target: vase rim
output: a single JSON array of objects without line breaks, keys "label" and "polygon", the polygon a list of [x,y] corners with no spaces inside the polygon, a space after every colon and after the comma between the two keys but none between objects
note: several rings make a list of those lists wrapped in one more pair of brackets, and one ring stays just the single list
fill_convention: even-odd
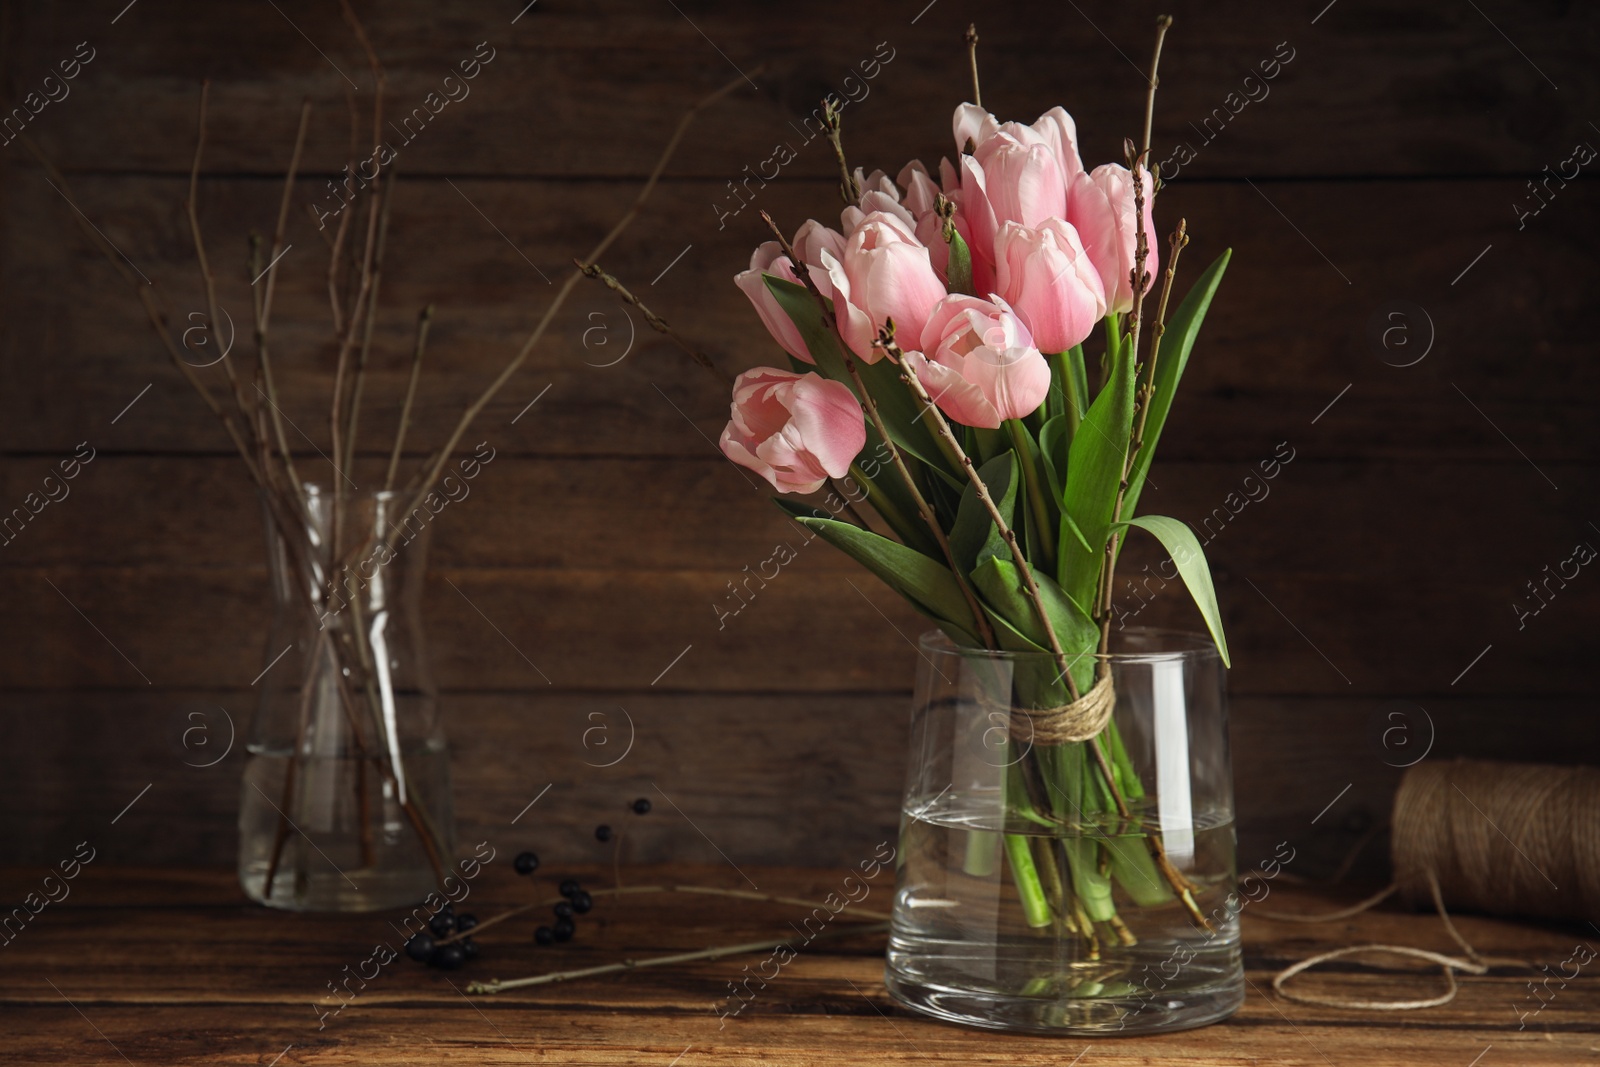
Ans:
[{"label": "vase rim", "polygon": [[[1123,663],[1189,662],[1220,661],[1218,650],[1209,635],[1200,632],[1160,627],[1127,627],[1120,633],[1158,640],[1168,647],[1146,650],[1114,650],[1105,654],[1093,653],[1092,659]],[[1053,653],[1044,652],[996,650],[966,647],[956,644],[943,630],[933,629],[923,633],[918,641],[919,649],[924,655],[937,655],[974,659],[988,659],[1010,661],[1053,660]]]},{"label": "vase rim", "polygon": [[[357,489],[351,491],[348,495],[387,501],[400,498],[407,494],[402,489]],[[302,486],[308,496],[326,497],[332,495],[330,487],[327,483],[308,481],[303,481]]]}]

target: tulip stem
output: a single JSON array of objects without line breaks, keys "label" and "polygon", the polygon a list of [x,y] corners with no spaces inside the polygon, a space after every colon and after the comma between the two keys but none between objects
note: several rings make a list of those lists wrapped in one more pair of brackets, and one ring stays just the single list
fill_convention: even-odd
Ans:
[{"label": "tulip stem", "polygon": [[1053,571],[1055,566],[1054,547],[1051,543],[1051,525],[1041,479],[1029,433],[1019,419],[1006,419],[1005,426],[1016,449],[1024,478],[1025,487],[1037,532],[1037,545],[1042,566],[1048,571]]}]

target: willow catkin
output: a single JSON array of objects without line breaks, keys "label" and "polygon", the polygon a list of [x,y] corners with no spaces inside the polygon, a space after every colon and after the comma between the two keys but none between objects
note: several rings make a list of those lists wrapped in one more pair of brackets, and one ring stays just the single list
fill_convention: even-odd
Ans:
[{"label": "willow catkin", "polygon": [[1425,762],[1407,770],[1394,803],[1392,853],[1395,880],[1403,897],[1414,905],[1432,905],[1431,873],[1437,880],[1445,905],[1453,910],[1576,920],[1600,917],[1600,769],[1521,764],[1458,759],[1446,762]]}]

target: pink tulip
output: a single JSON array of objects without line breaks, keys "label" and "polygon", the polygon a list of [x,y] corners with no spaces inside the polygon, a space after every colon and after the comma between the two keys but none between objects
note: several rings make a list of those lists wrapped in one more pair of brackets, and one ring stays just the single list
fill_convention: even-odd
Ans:
[{"label": "pink tulip", "polygon": [[[1120,165],[1106,164],[1076,178],[1069,190],[1066,218],[1078,232],[1090,259],[1096,266],[1102,278],[1109,312],[1124,313],[1133,307],[1132,272],[1136,255],[1137,230],[1132,172]],[[1145,284],[1146,291],[1153,281],[1158,267],[1156,236],[1152,217],[1154,192],[1149,172],[1141,168],[1144,204],[1144,226],[1149,251],[1142,266],[1150,279]]]},{"label": "pink tulip", "polygon": [[720,437],[720,448],[730,460],[760,474],[781,493],[808,493],[816,491],[828,477],[843,477],[866,442],[864,418],[857,399],[847,386],[812,373],[800,374],[760,366],[740,374],[734,384],[730,421]]},{"label": "pink tulip", "polygon": [[957,421],[972,427],[998,428],[1003,420],[1021,418],[1035,411],[1047,396],[1051,380],[1049,367],[1020,318],[998,295],[989,300],[959,294],[945,297],[933,311],[921,336],[922,352],[906,352],[905,359],[942,412]]},{"label": "pink tulip", "polygon": [[1067,178],[1055,153],[1042,140],[1028,143],[1003,129],[978,148],[973,158],[982,169],[986,195],[998,226],[1010,221],[1034,228],[1046,219],[1063,216],[1066,210]]},{"label": "pink tulip", "polygon": [[901,337],[919,337],[933,307],[947,292],[933,268],[928,251],[901,217],[880,211],[866,215],[837,256],[824,250],[820,256],[830,278],[839,333],[852,352],[869,364],[881,358],[882,350],[873,347],[878,332],[888,318],[892,318]]},{"label": "pink tulip", "polygon": [[[782,348],[793,357],[807,363],[815,363],[797,328],[767,287],[763,275],[769,274],[796,284],[801,283],[792,266],[776,241],[762,243],[752,254],[750,269],[736,276],[735,282],[750,300],[768,331]],[[812,278],[824,295],[832,298],[831,283],[826,272],[821,266],[821,251],[827,250],[836,254],[843,250],[843,236],[813,220],[809,220],[798,230],[793,243],[797,253],[807,265]]]},{"label": "pink tulip", "polygon": [[1045,353],[1064,352],[1086,339],[1106,313],[1105,290],[1100,276],[1071,224],[1058,219],[1048,219],[1034,230],[1008,221],[1001,230],[996,243],[998,291],[1026,324],[1036,346]]},{"label": "pink tulip", "polygon": [[990,203],[984,171],[972,155],[962,155],[959,161],[960,192],[955,222],[968,246],[972,265],[974,292],[988,292],[993,290],[996,280],[994,246],[999,222]]},{"label": "pink tulip", "polygon": [[824,296],[831,299],[833,295],[831,281],[822,261],[822,252],[826,251],[836,257],[842,253],[846,241],[843,235],[815,220],[807,220],[798,229],[792,241],[793,247],[807,266],[812,279]]},{"label": "pink tulip", "polygon": [[963,103],[957,107],[953,119],[953,130],[957,152],[966,152],[969,141],[974,153],[996,135],[1004,133],[1016,142],[1029,145],[1040,144],[1047,146],[1056,160],[1063,178],[1068,185],[1084,170],[1078,150],[1075,121],[1063,108],[1056,107],[1049,110],[1030,126],[1012,122],[1001,124],[990,114],[973,104]]},{"label": "pink tulip", "polygon": [[768,289],[764,276],[769,274],[797,284],[801,284],[789,261],[776,241],[768,241],[759,246],[752,255],[750,268],[735,277],[735,282],[749,299],[774,340],[790,355],[806,363],[815,363],[793,322]]}]

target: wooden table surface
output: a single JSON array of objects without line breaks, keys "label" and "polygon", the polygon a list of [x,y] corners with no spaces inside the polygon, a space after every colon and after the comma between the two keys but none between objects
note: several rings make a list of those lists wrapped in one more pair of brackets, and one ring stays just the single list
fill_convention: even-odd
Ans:
[{"label": "wooden table surface", "polygon": [[[1461,917],[1458,926],[1482,953],[1549,963],[1551,979],[1530,992],[1531,971],[1502,966],[1483,977],[1466,977],[1454,1003],[1425,1011],[1381,1014],[1315,1008],[1285,1001],[1271,992],[1272,973],[1325,947],[1384,941],[1455,952],[1438,919],[1385,907],[1347,921],[1308,926],[1263,917],[1261,910],[1324,912],[1356,897],[1279,884],[1243,921],[1249,994],[1238,1016],[1209,1028],[1158,1037],[1044,1038],[998,1035],[932,1022],[893,1007],[882,985],[884,934],[864,934],[810,946],[738,1017],[721,1026],[712,1008],[751,957],[726,958],[470,998],[463,991],[473,979],[506,978],[782,935],[805,913],[792,905],[667,894],[598,901],[572,943],[540,949],[530,941],[537,912],[484,933],[481,958],[450,974],[397,958],[340,1010],[328,986],[358,971],[380,943],[400,947],[391,913],[344,916],[293,916],[250,905],[226,870],[138,870],[89,865],[64,901],[47,905],[0,949],[0,1064],[615,1064],[648,1065],[940,1063],[1384,1065],[1471,1067],[1600,1062],[1600,967],[1569,962],[1564,986],[1559,967],[1579,944],[1600,947],[1595,929]],[[1444,987],[1438,970],[1377,957],[1369,965],[1335,966],[1301,987],[1366,997],[1426,996]],[[519,879],[494,863],[480,877],[466,908],[481,917],[553,890],[554,878]],[[819,899],[841,880],[843,871],[766,868],[744,871],[765,892]],[[731,868],[676,867],[625,870],[628,882],[749,887]],[[17,868],[0,874],[6,900],[22,900],[43,875]],[[859,906],[887,908],[887,886]]]}]

